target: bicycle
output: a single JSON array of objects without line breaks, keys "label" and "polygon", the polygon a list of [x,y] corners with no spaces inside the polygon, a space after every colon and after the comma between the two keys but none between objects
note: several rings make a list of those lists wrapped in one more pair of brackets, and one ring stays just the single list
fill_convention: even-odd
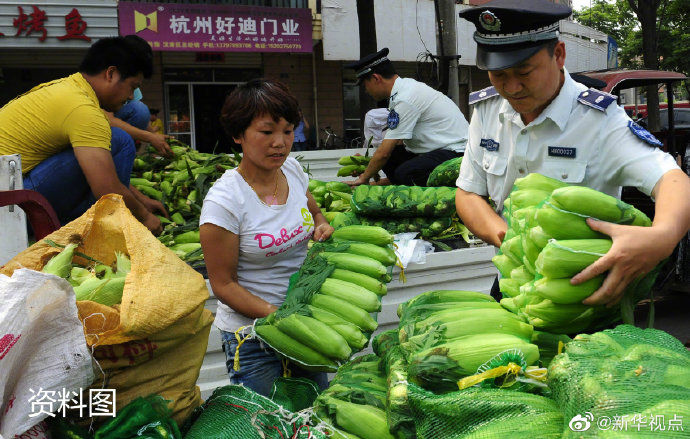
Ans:
[{"label": "bicycle", "polygon": [[335,134],[330,126],[325,126],[327,127],[321,129],[322,132],[325,133],[325,138],[321,138],[320,149],[324,149],[328,150],[339,149],[345,148],[346,144],[345,139]]}]

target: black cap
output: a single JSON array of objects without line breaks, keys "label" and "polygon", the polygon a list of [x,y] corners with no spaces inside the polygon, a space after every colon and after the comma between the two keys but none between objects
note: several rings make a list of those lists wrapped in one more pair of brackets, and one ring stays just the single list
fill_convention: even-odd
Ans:
[{"label": "black cap", "polygon": [[343,67],[356,70],[357,84],[358,86],[360,84],[363,77],[371,73],[377,73],[377,70],[385,64],[390,64],[390,61],[387,57],[389,50],[388,48],[384,48],[379,51],[368,55],[362,58],[358,61],[347,64]]},{"label": "black cap", "polygon": [[512,67],[527,59],[539,51],[548,42],[558,38],[559,34],[559,20],[566,18],[571,15],[572,11],[570,7],[545,0],[493,0],[482,5],[462,11],[459,16],[473,23],[477,27],[473,37],[477,45],[477,66],[484,70],[500,70]]}]

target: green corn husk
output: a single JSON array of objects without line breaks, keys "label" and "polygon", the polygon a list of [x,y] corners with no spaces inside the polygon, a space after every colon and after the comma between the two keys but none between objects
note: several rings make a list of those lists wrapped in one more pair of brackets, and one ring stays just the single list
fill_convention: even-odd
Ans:
[{"label": "green corn husk", "polygon": [[499,281],[499,289],[501,293],[502,293],[504,297],[515,297],[520,294],[519,287],[520,289],[520,283],[516,280],[508,278],[501,278]]},{"label": "green corn husk", "polygon": [[546,233],[556,239],[596,239],[606,236],[591,229],[586,222],[586,218],[577,214],[559,210],[548,204],[545,204],[537,210],[536,218],[539,225]]},{"label": "green corn husk", "polygon": [[290,314],[290,315],[276,322],[276,327],[282,332],[307,346],[328,357],[341,360],[345,360],[351,355],[352,351],[344,338],[333,329],[324,323],[314,318],[298,314]]},{"label": "green corn husk", "polygon": [[605,276],[601,275],[577,285],[570,285],[570,279],[558,279],[542,278],[534,282],[536,293],[545,298],[557,304],[572,304],[580,302],[595,292],[602,284]]},{"label": "green corn husk", "polygon": [[129,258],[123,253],[116,251],[116,269],[115,276],[126,276],[131,270],[131,262]]},{"label": "green corn husk", "polygon": [[515,180],[514,185],[519,190],[531,189],[532,190],[542,190],[550,193],[559,188],[568,186],[567,184],[551,178],[535,173],[531,173],[524,177]]},{"label": "green corn husk", "polygon": [[356,325],[328,311],[309,305],[307,305],[312,315],[312,317],[326,324],[341,335],[346,341],[350,347],[358,351],[364,348],[368,342],[367,338]]},{"label": "green corn husk", "polygon": [[74,266],[71,270],[69,278],[70,283],[74,286],[78,286],[79,285],[88,279],[96,277],[90,270],[85,268]]},{"label": "green corn husk", "polygon": [[112,306],[121,302],[124,289],[125,277],[114,277],[101,279],[94,277],[86,280],[74,289],[77,301],[87,300],[99,303],[108,306]]},{"label": "green corn husk", "polygon": [[72,267],[72,258],[77,245],[76,243],[71,243],[66,245],[64,249],[59,253],[51,258],[44,266],[42,270],[43,272],[55,275],[64,279],[69,277]]},{"label": "green corn husk", "polygon": [[508,256],[503,254],[496,254],[492,259],[492,261],[499,271],[504,278],[509,277],[512,270],[520,266],[518,263]]},{"label": "green corn husk", "polygon": [[610,250],[612,243],[611,239],[576,239],[574,240],[563,240],[551,241],[541,252],[535,263],[536,271],[543,276],[555,279],[572,277],[593,263]]}]

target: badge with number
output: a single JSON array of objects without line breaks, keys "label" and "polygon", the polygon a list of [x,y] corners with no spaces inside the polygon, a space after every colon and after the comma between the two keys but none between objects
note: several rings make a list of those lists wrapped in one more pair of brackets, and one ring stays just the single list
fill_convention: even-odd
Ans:
[{"label": "badge with number", "polygon": [[391,109],[389,113],[387,121],[389,130],[390,129],[394,129],[398,126],[399,122],[399,116],[397,112],[396,113],[394,109]]}]

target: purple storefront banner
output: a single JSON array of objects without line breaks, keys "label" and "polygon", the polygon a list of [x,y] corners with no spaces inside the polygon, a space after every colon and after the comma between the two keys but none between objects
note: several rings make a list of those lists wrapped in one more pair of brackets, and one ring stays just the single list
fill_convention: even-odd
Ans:
[{"label": "purple storefront banner", "polygon": [[149,42],[154,50],[166,51],[259,52],[312,52],[312,31],[311,10],[304,8],[277,8],[227,5],[120,2],[118,3],[119,31],[121,35],[136,34]]}]

